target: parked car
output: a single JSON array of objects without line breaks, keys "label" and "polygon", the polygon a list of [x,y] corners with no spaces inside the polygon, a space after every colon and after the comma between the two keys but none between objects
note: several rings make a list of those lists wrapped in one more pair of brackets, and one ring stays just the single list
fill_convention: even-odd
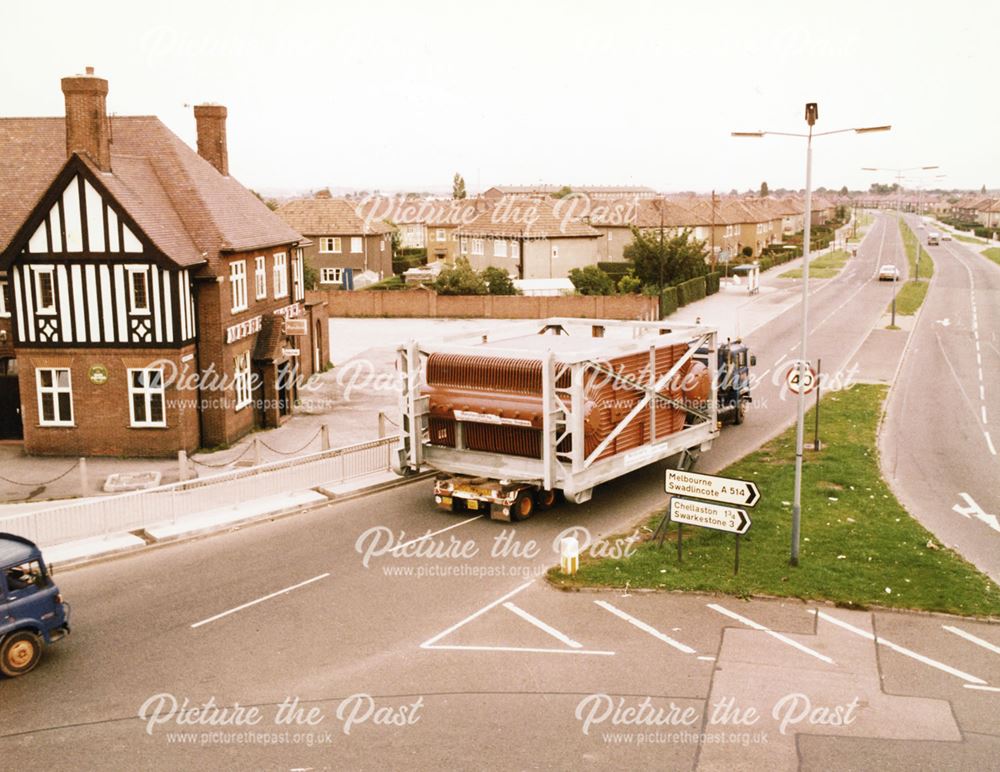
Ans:
[{"label": "parked car", "polygon": [[880,267],[878,277],[879,281],[887,280],[890,281],[898,281],[900,274],[898,269],[893,264],[886,264]]},{"label": "parked car", "polygon": [[39,548],[28,539],[8,533],[0,533],[0,673],[8,677],[23,675],[33,669],[41,657],[43,645],[56,642],[69,633],[69,605],[64,602],[44,562]]}]

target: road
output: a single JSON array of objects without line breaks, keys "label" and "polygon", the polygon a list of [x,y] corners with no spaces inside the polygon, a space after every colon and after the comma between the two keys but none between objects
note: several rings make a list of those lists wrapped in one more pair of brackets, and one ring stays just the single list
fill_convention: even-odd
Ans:
[{"label": "road", "polygon": [[[289,517],[62,573],[57,580],[74,607],[74,635],[48,650],[40,667],[27,677],[1,683],[0,757],[8,768],[288,769],[427,768],[565,768],[582,764],[630,768],[856,768],[877,761],[920,768],[985,767],[1000,755],[996,716],[1000,702],[1000,633],[996,626],[923,615],[845,611],[792,601],[756,601],[674,594],[558,593],[538,577],[556,560],[552,546],[565,529],[583,524],[594,535],[616,533],[662,502],[662,467],[651,467],[601,487],[588,505],[560,508],[516,527],[442,513],[432,506],[426,481]],[[883,250],[893,250],[893,232],[880,221],[843,274],[813,290],[813,351],[838,367],[853,362],[885,307],[888,288],[872,280]],[[794,404],[766,377],[747,422],[724,433],[701,467],[719,469],[779,430],[794,417]],[[795,352],[797,320],[794,308],[752,334],[760,368],[776,372]]]},{"label": "road", "polygon": [[[888,408],[883,444],[883,470],[906,508],[943,542],[953,547],[995,580],[1000,580],[1000,457],[1000,289],[1000,267],[956,241],[942,241],[938,247],[926,247],[935,261],[935,276],[913,334],[913,338]],[[915,218],[910,218],[914,231],[922,234]]]}]

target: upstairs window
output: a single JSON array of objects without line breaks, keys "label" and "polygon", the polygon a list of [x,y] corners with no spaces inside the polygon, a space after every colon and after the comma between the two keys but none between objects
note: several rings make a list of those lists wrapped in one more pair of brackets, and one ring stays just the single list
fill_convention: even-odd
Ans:
[{"label": "upstairs window", "polygon": [[275,253],[273,257],[274,263],[274,277],[273,281],[274,287],[274,298],[280,298],[288,296],[288,284],[287,261],[286,253]]},{"label": "upstairs window", "polygon": [[362,237],[351,237],[351,253],[359,254],[363,252]]},{"label": "upstairs window", "polygon": [[56,314],[54,282],[54,269],[51,267],[37,267],[34,269],[35,283],[35,299],[37,307],[37,313],[42,314]]},{"label": "upstairs window", "polygon": [[321,237],[319,241],[319,253],[340,253],[342,250],[342,243],[340,237]]},{"label": "upstairs window", "polygon": [[484,239],[480,238],[474,238],[472,241],[472,255],[484,255]]},{"label": "upstairs window", "polygon": [[266,263],[266,258],[262,256],[255,257],[255,299],[260,300],[266,298],[267,294]]},{"label": "upstairs window", "polygon": [[493,253],[494,257],[507,257],[507,244],[506,240],[499,239],[495,239]]},{"label": "upstairs window", "polygon": [[149,308],[148,275],[146,269],[131,269],[128,271],[131,302],[131,309],[132,313],[138,313],[149,314]]},{"label": "upstairs window", "polygon": [[439,228],[436,231],[436,242],[444,242],[447,240],[446,233],[445,229]]},{"label": "upstairs window", "polygon": [[246,261],[241,260],[230,263],[230,278],[232,301],[231,312],[236,313],[248,309],[246,266]]},{"label": "upstairs window", "polygon": [[7,282],[3,281],[0,281],[0,318],[6,318],[10,316],[10,312],[9,312],[6,298],[7,288]]}]

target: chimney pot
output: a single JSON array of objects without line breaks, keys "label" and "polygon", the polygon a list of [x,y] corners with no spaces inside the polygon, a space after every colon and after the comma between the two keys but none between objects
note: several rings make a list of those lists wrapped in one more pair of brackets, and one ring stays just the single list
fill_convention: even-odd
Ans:
[{"label": "chimney pot", "polygon": [[201,104],[194,107],[197,130],[197,148],[199,155],[209,162],[224,176],[228,176],[228,157],[226,135],[226,126],[227,110],[225,106],[212,104]]},{"label": "chimney pot", "polygon": [[67,157],[77,154],[86,155],[102,171],[111,171],[110,152],[111,137],[106,107],[106,98],[108,91],[108,81],[94,75],[92,67],[86,67],[86,75],[66,77],[60,81],[65,100],[65,113]]}]

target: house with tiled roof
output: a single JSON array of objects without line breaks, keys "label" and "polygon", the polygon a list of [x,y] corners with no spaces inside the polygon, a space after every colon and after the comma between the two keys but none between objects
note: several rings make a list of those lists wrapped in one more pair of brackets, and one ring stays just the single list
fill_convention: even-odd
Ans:
[{"label": "house with tiled roof", "polygon": [[380,220],[370,220],[360,215],[353,201],[326,195],[317,195],[312,198],[292,200],[281,205],[276,211],[291,228],[307,237],[308,241],[302,249],[306,263],[317,271],[319,284],[326,287],[354,288],[355,277],[364,274],[375,282],[392,275],[392,226]]},{"label": "house with tiled roof", "polygon": [[291,413],[299,381],[326,363],[325,307],[305,304],[302,236],[229,174],[226,135],[226,107],[196,105],[197,153],[152,116],[108,116],[106,104],[109,83],[88,69],[87,74],[62,79],[66,115],[56,118],[0,118],[0,275],[11,350],[0,351],[0,428],[6,437],[22,437],[28,454],[162,456],[233,442],[257,426],[275,426]]},{"label": "house with tiled roof", "polygon": [[602,234],[582,219],[574,210],[570,199],[535,198],[511,196],[499,199],[494,207],[480,214],[468,224],[458,227],[459,251],[478,271],[490,266],[501,267],[516,279],[566,278],[570,270],[595,264],[598,260],[598,242]]},{"label": "house with tiled roof", "polygon": [[568,186],[544,184],[535,185],[500,185],[492,187],[483,192],[484,197],[490,199],[498,199],[508,196],[550,196],[560,193],[567,187],[574,193],[596,199],[614,200],[632,198],[655,198],[658,194],[651,188],[644,186],[610,186],[594,185]]}]

